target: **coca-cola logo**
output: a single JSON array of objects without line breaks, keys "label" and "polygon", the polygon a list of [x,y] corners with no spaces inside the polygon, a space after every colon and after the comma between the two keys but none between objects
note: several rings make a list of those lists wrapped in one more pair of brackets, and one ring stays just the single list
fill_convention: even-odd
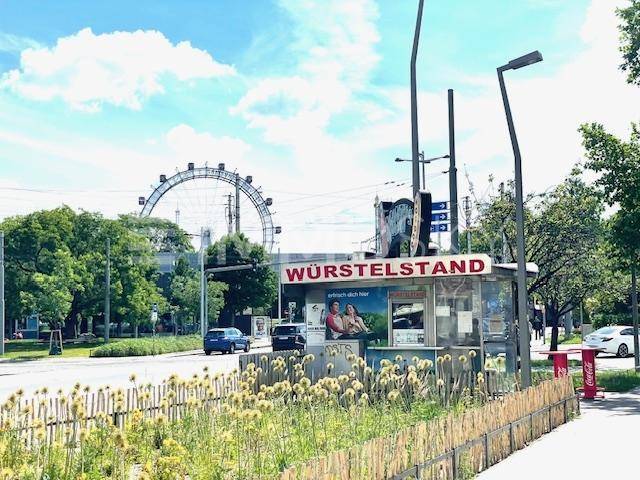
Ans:
[{"label": "coca-cola logo", "polygon": [[594,364],[589,362],[585,362],[583,367],[584,373],[584,379],[585,385],[591,387],[595,386],[594,375]]}]

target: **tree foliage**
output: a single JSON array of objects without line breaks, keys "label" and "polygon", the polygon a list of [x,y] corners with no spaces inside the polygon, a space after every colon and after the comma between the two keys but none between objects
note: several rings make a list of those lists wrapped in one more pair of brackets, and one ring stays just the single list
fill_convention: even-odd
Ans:
[{"label": "tree foliage", "polygon": [[102,315],[104,306],[106,253],[106,238],[111,241],[111,272],[112,320],[116,323],[127,322],[134,325],[150,321],[151,305],[156,302],[161,310],[166,310],[168,304],[160,294],[156,285],[157,269],[151,244],[146,238],[127,227],[121,220],[109,220],[96,213],[82,212],[77,213],[65,206],[56,209],[36,212],[26,215],[7,218],[0,225],[5,234],[6,244],[5,252],[8,319],[17,319],[36,312],[53,327],[65,327],[65,336],[74,336],[79,323],[86,323],[87,318]]},{"label": "tree foliage", "polygon": [[221,320],[223,324],[230,324],[235,313],[240,312],[248,307],[269,307],[277,295],[277,277],[270,267],[262,265],[269,262],[269,255],[261,245],[251,243],[243,234],[239,233],[223,237],[207,249],[207,267],[242,265],[251,264],[255,265],[254,269],[220,272],[215,274],[215,279],[227,284],[228,288],[224,293],[225,304]]},{"label": "tree foliage", "polygon": [[[601,218],[603,207],[595,188],[588,185],[581,179],[579,170],[575,169],[564,182],[545,194],[529,196],[525,210],[525,261],[536,263],[540,273],[528,283],[528,293],[544,301],[549,325],[555,327],[555,338],[557,342],[557,321],[560,316],[574,309],[601,284],[604,272],[600,247],[604,232]],[[514,192],[511,185],[504,193],[479,206],[479,223],[473,233],[473,250],[491,253],[506,251],[508,259],[517,259]]]},{"label": "tree foliage", "polygon": [[193,250],[188,233],[181,228],[176,224],[168,220],[152,217],[140,217],[134,214],[120,216],[120,221],[125,227],[138,233],[145,237],[149,240],[154,251],[159,252],[185,252]]},{"label": "tree foliage", "polygon": [[627,83],[640,84],[640,0],[630,0],[630,5],[624,8],[618,9],[617,13],[622,22],[619,26],[621,34],[621,42],[620,49],[623,55],[623,62],[620,68],[627,73]]}]

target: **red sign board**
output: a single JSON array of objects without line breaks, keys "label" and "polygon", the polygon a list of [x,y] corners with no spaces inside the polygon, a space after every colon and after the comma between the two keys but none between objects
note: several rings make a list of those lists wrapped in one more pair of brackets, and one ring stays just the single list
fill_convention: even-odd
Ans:
[{"label": "red sign board", "polygon": [[327,283],[366,280],[453,276],[487,274],[491,273],[492,262],[489,256],[485,254],[462,255],[376,259],[357,261],[332,263],[286,264],[281,267],[281,283],[288,284]]}]

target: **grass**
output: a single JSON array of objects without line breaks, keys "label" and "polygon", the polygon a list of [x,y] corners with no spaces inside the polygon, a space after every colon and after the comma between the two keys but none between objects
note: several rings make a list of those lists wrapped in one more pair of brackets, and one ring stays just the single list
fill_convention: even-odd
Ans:
[{"label": "grass", "polygon": [[143,356],[163,354],[193,350],[202,348],[202,338],[198,335],[191,335],[187,336],[170,336],[132,339],[126,339],[100,346],[91,350],[90,357],[114,357]]},{"label": "grass", "polygon": [[[544,359],[542,360],[532,360],[531,362],[531,366],[534,367],[552,367],[553,365],[553,360],[548,359]],[[579,360],[570,359],[569,361],[568,359],[569,367],[580,367],[582,366],[582,362],[583,361]]]},{"label": "grass", "polygon": [[33,340],[12,340],[5,343],[5,354],[2,358],[20,361],[34,360],[59,357],[67,358],[82,357],[89,357],[91,349],[95,348],[102,345],[102,341],[90,342],[85,342],[73,344],[63,344],[63,354],[49,357],[49,342],[40,342]]},{"label": "grass", "polygon": [[577,334],[575,334],[568,338],[563,337],[565,336],[560,337],[558,341],[559,344],[571,345],[582,344],[582,340],[581,335]]},{"label": "grass", "polygon": [[[627,392],[640,386],[640,373],[630,370],[617,370],[613,371],[598,371],[596,377],[597,385],[604,388],[606,392],[618,392],[620,393]],[[554,374],[550,371],[538,371],[532,373],[533,384],[537,384],[543,381],[551,379]],[[576,372],[571,375],[573,382],[575,388],[582,387],[583,383],[582,372]]]}]

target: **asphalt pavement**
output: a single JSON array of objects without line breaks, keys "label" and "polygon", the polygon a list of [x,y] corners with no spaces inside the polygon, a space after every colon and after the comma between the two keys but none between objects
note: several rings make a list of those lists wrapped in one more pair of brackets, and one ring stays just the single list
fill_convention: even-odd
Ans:
[{"label": "asphalt pavement", "polygon": [[[135,374],[139,383],[159,384],[170,375],[175,373],[182,377],[189,377],[196,373],[201,373],[206,365],[211,372],[228,372],[239,366],[238,360],[240,353],[231,355],[214,353],[208,357],[200,350],[162,355],[139,357],[109,358],[59,358],[25,361],[0,361],[0,401],[21,387],[24,391],[26,396],[30,396],[35,390],[46,386],[51,392],[61,388],[68,391],[76,382],[95,388],[107,385],[124,388],[130,385],[129,378],[131,374]],[[271,351],[270,347],[252,348],[251,353]]]},{"label": "asphalt pavement", "polygon": [[581,415],[576,419],[561,426],[477,476],[477,480],[537,480],[638,478],[638,468],[635,460],[637,453],[637,433],[640,429],[640,389],[625,393],[607,393],[605,399],[581,402]]}]

